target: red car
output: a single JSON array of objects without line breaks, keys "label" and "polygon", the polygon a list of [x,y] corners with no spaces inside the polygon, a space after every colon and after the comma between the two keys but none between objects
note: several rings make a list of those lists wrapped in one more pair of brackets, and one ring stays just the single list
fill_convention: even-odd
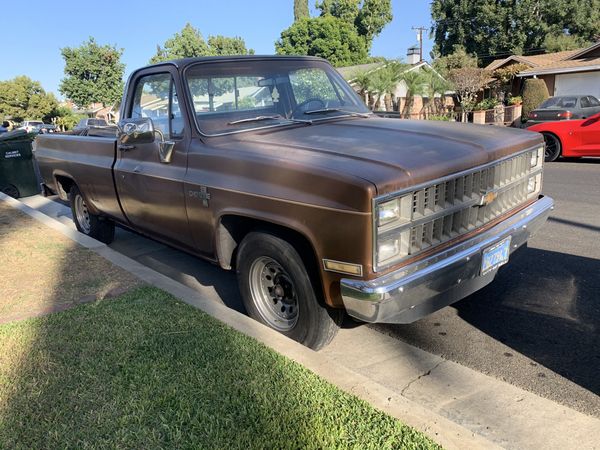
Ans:
[{"label": "red car", "polygon": [[576,157],[593,156],[600,157],[600,112],[586,119],[580,120],[571,120],[556,122],[550,122],[537,124],[527,128],[530,131],[535,131],[543,134],[546,143],[545,158],[546,161],[555,161],[559,156],[570,157]]}]

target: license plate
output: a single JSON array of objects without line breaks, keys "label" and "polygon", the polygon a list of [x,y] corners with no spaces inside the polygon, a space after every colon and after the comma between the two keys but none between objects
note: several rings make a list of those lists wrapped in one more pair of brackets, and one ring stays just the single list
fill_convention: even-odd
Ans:
[{"label": "license plate", "polygon": [[481,269],[481,274],[482,276],[494,270],[507,263],[509,259],[510,250],[511,236],[489,247],[483,251]]}]

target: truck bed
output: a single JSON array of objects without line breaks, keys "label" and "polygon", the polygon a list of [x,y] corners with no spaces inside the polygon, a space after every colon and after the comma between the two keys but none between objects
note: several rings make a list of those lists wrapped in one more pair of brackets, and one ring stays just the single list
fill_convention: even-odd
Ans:
[{"label": "truck bed", "polygon": [[50,190],[60,195],[62,199],[67,200],[67,188],[74,182],[85,192],[88,206],[92,212],[100,211],[120,221],[125,220],[119,203],[114,181],[113,170],[116,159],[116,146],[117,142],[114,131],[110,130],[102,131],[95,130],[87,135],[46,134],[37,136],[35,143],[35,155],[43,182]]}]

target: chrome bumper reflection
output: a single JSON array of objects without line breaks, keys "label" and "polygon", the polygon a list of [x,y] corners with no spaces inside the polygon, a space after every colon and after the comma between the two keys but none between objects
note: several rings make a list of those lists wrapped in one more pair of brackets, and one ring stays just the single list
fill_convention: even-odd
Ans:
[{"label": "chrome bumper reflection", "polygon": [[393,272],[369,281],[346,279],[341,279],[341,293],[346,310],[353,317],[368,322],[401,323],[410,323],[471,294],[491,282],[495,277],[497,269],[481,276],[480,272],[483,250],[511,235],[511,253],[522,245],[545,223],[554,204],[550,197],[541,196],[536,202],[490,229],[454,246]]}]

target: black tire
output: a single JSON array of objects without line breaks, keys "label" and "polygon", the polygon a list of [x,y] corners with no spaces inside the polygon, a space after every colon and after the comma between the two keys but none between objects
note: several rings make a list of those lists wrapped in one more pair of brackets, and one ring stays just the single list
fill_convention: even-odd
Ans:
[{"label": "black tire", "polygon": [[554,161],[561,156],[562,149],[562,145],[560,139],[556,135],[549,133],[542,133],[546,144],[545,149],[545,161],[550,162]]},{"label": "black tire", "polygon": [[18,188],[13,185],[7,185],[9,186],[5,186],[2,190],[3,193],[11,197],[16,199],[20,197],[20,193],[18,189]]},{"label": "black tire", "polygon": [[110,220],[94,214],[88,211],[85,199],[77,186],[73,185],[69,192],[69,198],[73,220],[78,231],[102,242],[106,244],[110,244],[114,240],[115,228],[114,222]]},{"label": "black tire", "polygon": [[[316,291],[300,256],[293,246],[284,240],[271,234],[259,232],[252,232],[247,235],[239,246],[236,266],[239,286],[243,301],[249,316],[314,350],[319,350],[328,344],[337,333],[343,318],[343,311],[327,307],[319,302]],[[269,283],[274,286],[264,286]]]}]

